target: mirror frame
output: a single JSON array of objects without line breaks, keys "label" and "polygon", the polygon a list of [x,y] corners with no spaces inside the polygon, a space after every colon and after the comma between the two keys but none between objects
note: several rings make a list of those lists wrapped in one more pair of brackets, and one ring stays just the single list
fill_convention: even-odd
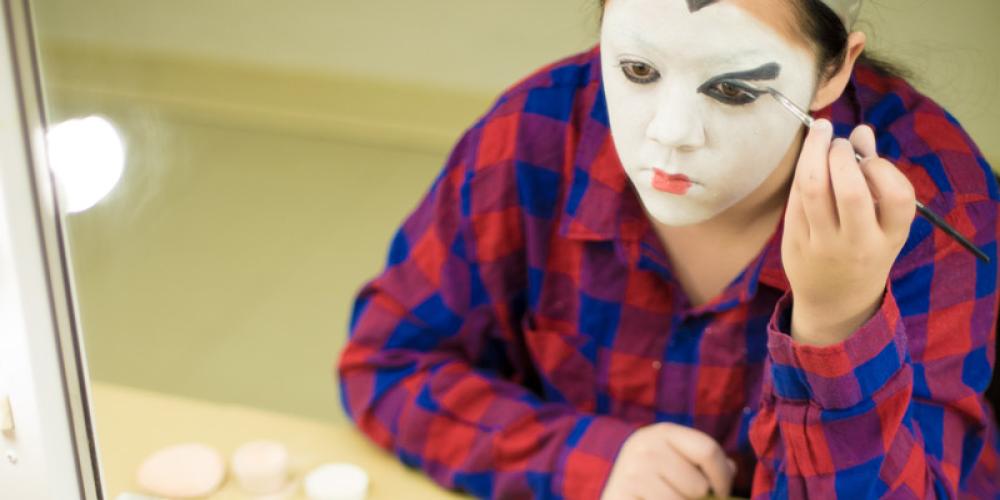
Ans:
[{"label": "mirror frame", "polygon": [[0,435],[4,458],[0,456],[0,490],[19,498],[104,499],[94,428],[86,367],[72,277],[68,265],[65,226],[46,158],[45,139],[46,123],[36,38],[28,0],[2,0],[3,39],[0,48],[0,122],[7,126],[0,128],[0,233],[4,236],[0,243],[0,391],[9,398],[14,429]]}]

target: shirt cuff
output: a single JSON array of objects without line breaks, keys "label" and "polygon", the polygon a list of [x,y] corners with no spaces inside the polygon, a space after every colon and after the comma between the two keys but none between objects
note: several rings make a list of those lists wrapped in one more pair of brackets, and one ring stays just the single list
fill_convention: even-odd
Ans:
[{"label": "shirt cuff", "polygon": [[604,416],[586,416],[580,418],[567,440],[560,456],[560,465],[553,480],[557,496],[564,498],[599,500],[612,469],[625,440],[641,426],[612,417]]},{"label": "shirt cuff", "polygon": [[768,346],[774,390],[778,398],[788,401],[813,401],[822,408],[831,410],[851,408],[862,402],[867,401],[909,362],[904,325],[891,288],[889,282],[880,307],[870,319],[843,341],[827,346],[816,346],[797,342],[790,336],[790,322],[793,293],[788,292],[779,300],[768,325]]}]

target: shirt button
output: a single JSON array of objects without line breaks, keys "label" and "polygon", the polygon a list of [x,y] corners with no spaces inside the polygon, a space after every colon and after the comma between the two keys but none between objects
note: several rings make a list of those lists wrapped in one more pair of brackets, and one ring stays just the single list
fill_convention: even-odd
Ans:
[{"label": "shirt button", "polygon": [[662,363],[661,362],[657,360],[652,362],[652,366],[654,370],[658,370],[662,367]]},{"label": "shirt button", "polygon": [[747,406],[745,406],[742,411],[745,415],[752,413],[752,411],[751,407]]}]

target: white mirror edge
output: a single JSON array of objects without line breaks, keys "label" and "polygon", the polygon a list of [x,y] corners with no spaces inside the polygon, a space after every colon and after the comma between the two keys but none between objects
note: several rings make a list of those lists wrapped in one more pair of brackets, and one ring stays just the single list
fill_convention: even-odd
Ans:
[{"label": "white mirror edge", "polygon": [[0,404],[6,395],[10,404],[13,429],[0,434],[0,489],[6,498],[59,499],[104,499],[92,416],[85,357],[82,345],[72,277],[68,267],[65,232],[44,153],[45,117],[36,47],[28,0],[2,0],[3,39],[0,43],[0,236],[0,306]]}]

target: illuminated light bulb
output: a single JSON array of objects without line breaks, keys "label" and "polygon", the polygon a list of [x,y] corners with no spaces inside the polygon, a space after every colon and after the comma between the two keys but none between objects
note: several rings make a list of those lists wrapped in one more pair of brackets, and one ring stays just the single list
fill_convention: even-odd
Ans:
[{"label": "illuminated light bulb", "polygon": [[49,166],[55,177],[64,210],[69,213],[81,212],[95,205],[113,189],[121,177],[124,165],[124,151],[123,142],[117,130],[107,119],[99,116],[92,116],[64,121],[50,128],[47,134],[47,142]]}]

